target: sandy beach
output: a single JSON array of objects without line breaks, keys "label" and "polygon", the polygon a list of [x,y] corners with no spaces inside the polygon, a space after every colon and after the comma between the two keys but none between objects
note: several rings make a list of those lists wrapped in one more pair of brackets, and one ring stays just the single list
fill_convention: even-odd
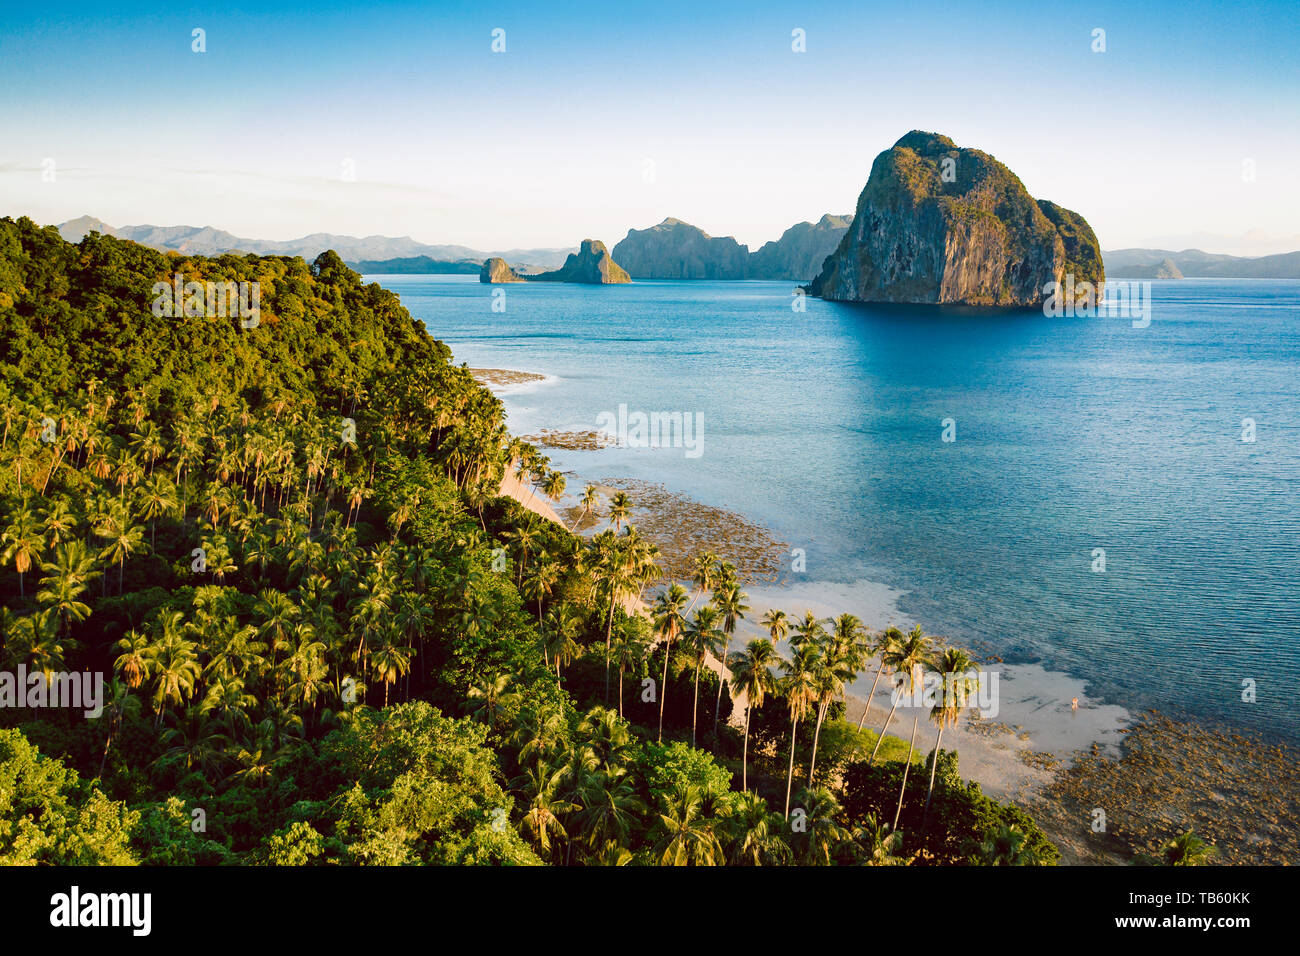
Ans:
[{"label": "sandy beach", "polygon": [[[1293,826],[1297,762],[1294,750],[1134,711],[1090,697],[1088,681],[1030,663],[1006,663],[985,648],[967,647],[984,672],[997,675],[996,714],[967,710],[956,727],[944,731],[943,748],[957,750],[961,775],[997,799],[1013,801],[1029,810],[1062,850],[1062,864],[1130,862],[1134,852],[1153,852],[1169,834],[1191,827],[1223,842],[1225,862],[1275,862],[1300,858]],[[781,609],[794,619],[809,611],[825,619],[852,612],[873,632],[892,625],[907,631],[916,623],[899,609],[905,593],[867,578],[850,582],[803,581],[787,569],[785,547],[764,527],[739,514],[699,502],[654,483],[569,472],[569,491],[555,506],[509,475],[500,489],[537,514],[568,527],[579,516],[578,497],[589,482],[606,498],[621,489],[633,499],[632,522],[659,547],[666,576],[695,592],[689,577],[692,558],[707,549],[734,563],[751,608],[732,641],[732,650],[767,632],[757,623],[768,609]],[[927,713],[899,705],[886,733],[906,741],[915,715],[921,717],[915,746],[923,754],[934,747],[935,729]],[[845,690],[846,719],[856,727],[877,670],[873,660]],[[877,686],[863,727],[879,732],[890,709],[892,687],[886,675]],[[1114,806],[1125,824],[1100,837],[1089,829],[1091,807]],[[1258,809],[1260,823],[1239,834],[1225,822],[1243,818],[1218,812],[1226,801]],[[536,388],[548,378],[532,372],[527,380],[498,375],[492,390]],[[588,536],[607,526],[603,519],[588,517],[574,530]],[[630,614],[645,611],[648,603],[631,597],[622,605]],[[734,696],[733,724],[743,723],[744,698]],[[1154,749],[1175,755],[1157,765],[1143,755]],[[1179,798],[1176,811],[1157,794],[1165,787]],[[711,656],[705,665],[727,676],[722,663]],[[788,654],[788,643],[782,640],[777,653]],[[1131,733],[1142,741],[1135,751]]]},{"label": "sandy beach", "polygon": [[[1118,757],[1121,731],[1133,718],[1124,708],[1102,704],[1087,697],[1086,682],[1030,664],[991,663],[982,668],[998,675],[997,715],[982,719],[974,709],[967,712],[955,728],[945,731],[943,746],[958,751],[961,776],[978,782],[986,793],[1002,799],[1026,800],[1052,781],[1057,766],[1068,766],[1075,753],[1096,744]],[[751,610],[745,626],[752,637],[766,634],[754,623],[770,608],[778,608],[795,618],[809,609],[822,618],[852,612],[873,632],[891,625],[907,630],[915,623],[897,609],[902,593],[883,584],[862,580],[851,584],[811,583],[781,588],[749,588]],[[847,719],[856,726],[875,677],[878,661],[873,660],[847,689]],[[891,687],[887,677],[881,677],[864,727],[879,731],[889,711]],[[915,709],[899,705],[887,732],[904,740],[909,738]],[[928,711],[921,710],[917,746],[927,751],[933,747],[935,730],[928,720]],[[1070,700],[1079,698],[1078,711],[1071,709]]]},{"label": "sandy beach", "polygon": [[[984,667],[998,675],[998,714],[982,718],[973,710],[945,734],[944,746],[958,752],[962,776],[978,782],[989,795],[1024,802],[1050,784],[1058,767],[1068,767],[1075,754],[1098,744],[1103,752],[1118,757],[1123,728],[1133,721],[1127,710],[1090,699],[1085,681],[1031,664],[1008,665],[997,661]],[[694,590],[686,574],[693,555],[707,549],[738,564],[751,609],[733,641],[733,648],[767,633],[756,623],[769,608],[781,609],[794,618],[809,609],[824,619],[852,612],[872,631],[892,625],[908,630],[915,623],[897,609],[902,592],[868,579],[848,583],[814,582],[772,585],[772,561],[780,543],[748,527],[742,541],[733,540],[737,521],[750,525],[745,519],[652,486],[647,487],[655,508],[636,507],[638,489],[621,480],[591,481],[605,497],[620,489],[628,490],[634,502],[634,522],[660,546],[666,571],[690,590]],[[500,490],[538,515],[568,527],[577,516],[577,496],[588,481],[575,475],[565,496],[555,505],[508,473]],[[856,726],[876,673],[874,660],[847,689],[847,719]],[[477,369],[492,389],[535,386],[547,380],[543,374]],[[889,711],[891,684],[883,677],[877,686],[865,726],[879,731]],[[887,732],[906,740],[910,734],[913,709],[899,706]],[[691,533],[653,534],[662,516],[663,511],[676,527],[686,520]],[[933,731],[924,712],[917,747],[933,747]],[[588,518],[577,533],[593,533],[606,523]],[[631,597],[623,606],[632,614],[647,605]],[[716,673],[724,670],[721,662],[711,657],[705,664]],[[735,699],[737,720],[743,720],[743,698]],[[1078,710],[1072,710],[1070,700],[1078,697]],[[784,641],[777,650],[787,653]]]}]

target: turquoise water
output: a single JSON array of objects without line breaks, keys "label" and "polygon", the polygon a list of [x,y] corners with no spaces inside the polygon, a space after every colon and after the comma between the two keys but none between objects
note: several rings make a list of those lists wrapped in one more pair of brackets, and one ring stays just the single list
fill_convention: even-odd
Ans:
[{"label": "turquoise water", "polygon": [[[703,453],[691,459],[681,448],[613,448],[595,452],[548,451],[554,463],[588,477],[625,476],[657,481],[708,503],[744,512],[807,553],[808,580],[879,581],[908,591],[900,609],[935,633],[988,644],[1010,661],[1028,660],[1090,680],[1090,693],[1122,705],[1227,721],[1294,737],[1300,675],[1300,283],[1245,280],[1154,282],[1150,326],[1136,330],[1128,318],[1046,318],[1038,312],[985,315],[807,301],[804,313],[791,311],[793,284],[776,282],[640,282],[624,287],[505,286],[505,312],[492,312],[492,289],[467,276],[375,276],[470,366],[531,370],[559,379],[506,397],[512,431],[594,429],[601,411],[678,411],[703,415]],[[1242,702],[1243,679],[1256,681],[1256,702]],[[1256,421],[1256,442],[1242,442],[1244,418]],[[955,421],[956,442],[942,442],[943,419]],[[1093,572],[1096,548],[1105,549],[1105,573]]]}]

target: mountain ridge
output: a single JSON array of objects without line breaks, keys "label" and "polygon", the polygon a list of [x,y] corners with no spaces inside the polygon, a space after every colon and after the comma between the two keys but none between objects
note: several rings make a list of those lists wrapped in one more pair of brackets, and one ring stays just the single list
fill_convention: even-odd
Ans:
[{"label": "mountain ridge", "polygon": [[60,235],[68,242],[78,242],[90,231],[130,240],[160,251],[174,250],[179,252],[212,256],[228,253],[250,253],[258,255],[298,255],[309,261],[325,251],[332,250],[348,263],[372,263],[422,257],[441,262],[472,260],[477,263],[495,255],[539,268],[560,268],[569,254],[577,251],[576,247],[483,251],[460,245],[435,245],[422,243],[408,236],[394,237],[375,235],[363,237],[318,232],[289,240],[263,240],[246,238],[209,226],[158,226],[150,224],[114,227],[97,218],[86,215],[56,225]]},{"label": "mountain ridge", "polygon": [[[410,237],[358,237],[318,232],[289,241],[245,239],[212,227],[138,225],[115,227],[96,217],[85,215],[55,225],[63,239],[76,243],[90,231],[138,242],[151,248],[210,255],[228,252],[262,254],[300,255],[309,260],[332,247],[349,266],[365,274],[474,274],[487,258],[502,258],[522,274],[562,268],[567,256],[578,251],[577,247],[499,250],[486,252],[455,244],[423,244]],[[1237,256],[1191,248],[1176,251],[1162,248],[1129,247],[1101,251],[1106,270],[1113,278],[1151,278],[1166,258],[1187,278],[1300,278],[1300,250],[1259,256]],[[814,278],[825,256],[833,252],[838,240],[832,241],[831,229],[847,230],[853,216],[826,213],[817,220],[797,223],[753,252],[737,243],[749,253],[743,278],[806,281]],[[828,229],[822,240],[830,245],[809,271],[806,264],[817,255],[817,247],[808,244],[807,233],[820,227]],[[714,239],[698,227],[676,217],[668,217],[658,224],[690,228]],[[795,251],[777,249],[784,242]],[[384,248],[397,250],[392,254],[381,254]],[[611,253],[618,261],[618,244]],[[645,274],[640,278],[665,278]]]},{"label": "mountain ridge", "polygon": [[1133,247],[1102,252],[1109,273],[1115,278],[1160,278],[1153,275],[1165,261],[1173,264],[1183,278],[1231,278],[1300,279],[1300,250],[1294,252],[1248,257],[1206,252],[1198,249],[1186,249],[1179,251]]}]

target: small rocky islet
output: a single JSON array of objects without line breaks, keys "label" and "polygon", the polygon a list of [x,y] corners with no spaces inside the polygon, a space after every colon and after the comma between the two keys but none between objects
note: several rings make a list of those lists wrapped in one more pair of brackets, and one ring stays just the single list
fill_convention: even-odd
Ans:
[{"label": "small rocky islet", "polygon": [[613,259],[604,243],[598,240],[584,239],[577,253],[570,253],[561,269],[529,275],[520,274],[513,270],[503,258],[493,257],[485,261],[480,272],[480,282],[493,284],[519,282],[564,282],[584,284],[623,284],[631,281],[629,274]]}]

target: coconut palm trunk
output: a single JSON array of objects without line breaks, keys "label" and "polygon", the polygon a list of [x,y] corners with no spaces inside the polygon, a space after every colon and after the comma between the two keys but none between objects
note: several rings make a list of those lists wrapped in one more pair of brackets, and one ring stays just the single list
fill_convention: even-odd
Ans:
[{"label": "coconut palm trunk", "polygon": [[896,700],[887,716],[884,726],[881,731],[874,749],[868,762],[869,766],[873,764],[884,738],[895,711],[898,705]]},{"label": "coconut palm trunk", "polygon": [[742,762],[742,790],[747,792],[747,749],[750,724],[750,720],[752,709],[747,703],[746,709],[744,733],[744,740]]},{"label": "coconut palm trunk", "polygon": [[617,589],[611,586],[610,608],[607,626],[607,630],[605,654],[605,672],[604,703],[607,708],[609,700],[609,674],[612,639],[612,622]]},{"label": "coconut palm trunk", "polygon": [[808,785],[812,787],[813,776],[819,741],[820,729],[823,723],[825,715],[829,707],[829,702],[819,707],[817,721],[815,726],[814,741],[809,770]]},{"label": "coconut palm trunk", "polygon": [[702,660],[697,663],[694,678],[694,699],[692,729],[692,748],[697,747],[696,735],[698,708],[698,687],[700,670],[702,665]]},{"label": "coconut palm trunk", "polygon": [[874,698],[874,694],[884,668],[883,659],[879,666],[870,692],[867,697],[862,715],[859,722],[857,729],[861,731],[865,722],[870,706],[871,702]]},{"label": "coconut palm trunk", "polygon": [[892,828],[896,832],[901,814],[901,810],[903,803],[908,775],[910,768],[914,745],[919,719],[919,715],[914,718],[914,725],[909,745],[909,750],[900,791],[900,796]]},{"label": "coconut palm trunk", "polygon": [[664,710],[664,704],[666,697],[666,692],[668,669],[668,659],[670,652],[670,642],[666,638],[665,643],[665,655],[663,679],[659,689],[659,698],[660,706],[658,736],[658,742],[662,742],[662,737]]},{"label": "coconut palm trunk", "polygon": [[932,764],[923,816],[922,830],[924,831],[927,824],[936,776],[937,766],[944,727],[941,722],[938,732],[932,759]]},{"label": "coconut palm trunk", "polygon": [[785,806],[785,818],[789,819],[789,811],[792,787],[793,770],[798,718],[797,717],[792,720],[792,739],[790,752],[786,799]]},{"label": "coconut palm trunk", "polygon": [[719,661],[718,682],[718,688],[715,703],[715,710],[713,720],[713,734],[716,739],[718,722],[720,711],[720,705],[724,679],[725,664],[729,650],[730,633],[727,633],[722,656]]}]

